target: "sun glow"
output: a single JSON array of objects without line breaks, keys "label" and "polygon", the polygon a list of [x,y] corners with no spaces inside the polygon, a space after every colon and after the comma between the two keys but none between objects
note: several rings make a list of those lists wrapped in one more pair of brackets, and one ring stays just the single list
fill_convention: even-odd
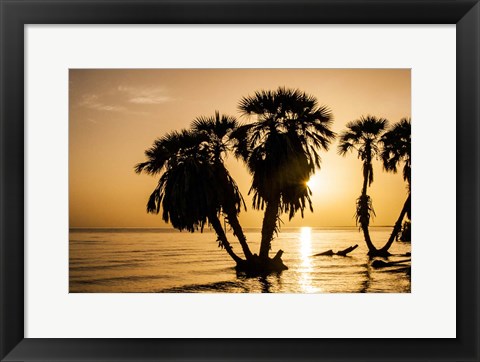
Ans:
[{"label": "sun glow", "polygon": [[313,193],[316,189],[317,190],[319,182],[319,177],[318,175],[314,175],[310,177],[310,178],[306,183],[307,185]]}]

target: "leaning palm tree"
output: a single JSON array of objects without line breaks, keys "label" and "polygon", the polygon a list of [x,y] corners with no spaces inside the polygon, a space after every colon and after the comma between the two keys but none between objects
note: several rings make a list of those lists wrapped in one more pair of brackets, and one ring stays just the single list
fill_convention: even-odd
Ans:
[{"label": "leaning palm tree", "polygon": [[212,146],[210,135],[206,132],[196,132],[184,130],[180,132],[172,132],[155,141],[153,146],[145,152],[148,161],[136,164],[135,169],[137,173],[145,172],[151,175],[161,175],[156,187],[150,196],[147,205],[147,212],[159,213],[162,208],[162,217],[164,221],[171,223],[174,228],[193,232],[198,230],[203,231],[205,224],[210,224],[217,235],[220,247],[224,248],[239,267],[245,261],[234,253],[220,221],[220,216],[227,204],[239,212],[244,202],[236,184],[224,167],[220,159],[215,159],[217,148]]},{"label": "leaning palm tree", "polygon": [[410,219],[411,201],[411,122],[409,118],[403,118],[400,122],[396,124],[387,132],[383,135],[381,141],[383,148],[381,153],[384,169],[388,172],[396,173],[400,164],[403,164],[403,178],[407,183],[407,188],[408,192],[406,200],[399,216],[394,226],[392,233],[384,247],[380,251],[388,254],[388,250],[391,246],[396,236],[400,233],[405,215]]},{"label": "leaning palm tree", "polygon": [[358,158],[362,161],[363,183],[360,196],[357,200],[356,207],[356,220],[363,232],[365,241],[369,251],[369,255],[377,255],[378,251],[371,241],[368,227],[371,218],[374,214],[371,197],[367,193],[367,188],[374,182],[373,167],[373,159],[380,154],[379,143],[383,132],[388,125],[388,120],[371,116],[363,116],[356,120],[346,125],[347,129],[340,136],[340,142],[338,148],[338,153],[344,157],[348,152],[355,150],[358,154]]},{"label": "leaning palm tree", "polygon": [[[242,98],[238,106],[243,115],[257,117],[253,122],[240,126],[232,134],[232,138],[235,142],[234,150],[236,156],[242,159],[253,177],[249,194],[253,192],[253,208],[265,210],[262,226],[261,244],[259,254],[260,260],[263,265],[269,264],[269,252],[274,233],[279,230],[280,216],[283,212],[288,213],[290,219],[299,211],[303,214],[307,204],[312,211],[311,192],[306,183],[320,165],[320,150],[327,150],[335,135],[331,130],[332,116],[330,110],[324,106],[319,106],[315,97],[295,89],[288,89],[281,87],[274,91],[258,91],[254,95]],[[274,259],[278,259],[282,252],[280,251]]]},{"label": "leaning palm tree", "polygon": [[[225,195],[233,195],[237,193],[235,182],[231,178],[223,163],[223,157],[230,148],[230,142],[229,135],[237,126],[237,120],[233,117],[225,115],[220,115],[217,110],[214,116],[208,117],[199,117],[192,122],[192,131],[198,133],[203,133],[208,135],[208,141],[205,145],[210,151],[212,160],[216,173],[220,180],[216,187],[222,188]],[[222,207],[226,216],[226,220],[231,227],[241,246],[246,259],[250,261],[252,258],[252,254],[247,243],[246,237],[240,224],[238,218],[238,214],[242,205],[236,202],[236,198],[225,198]],[[246,204],[243,204],[244,209]]]}]

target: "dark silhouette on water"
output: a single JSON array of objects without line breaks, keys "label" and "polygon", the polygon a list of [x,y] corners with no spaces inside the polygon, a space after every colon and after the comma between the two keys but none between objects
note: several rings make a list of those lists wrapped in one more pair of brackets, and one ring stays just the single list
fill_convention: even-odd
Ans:
[{"label": "dark silhouette on water", "polygon": [[281,273],[272,273],[268,275],[261,275],[254,277],[246,277],[244,273],[240,274],[237,274],[237,279],[234,281],[222,281],[211,283],[187,285],[155,291],[159,293],[189,293],[210,292],[231,293],[232,291],[246,293],[252,292],[251,287],[255,288],[255,292],[268,293],[275,292],[273,282],[275,283],[277,288],[281,283]]},{"label": "dark silhouette on water", "polygon": [[372,261],[371,265],[375,268],[381,268],[395,266],[399,265],[408,267],[409,266],[404,263],[410,263],[412,259],[408,259],[391,262],[387,262],[379,259],[375,259],[377,260]]},{"label": "dark silhouette on water", "polygon": [[324,106],[319,106],[314,97],[296,89],[287,89],[281,87],[274,91],[258,91],[253,96],[243,97],[238,106],[243,115],[256,116],[256,121],[238,127],[231,135],[235,142],[235,155],[244,161],[253,179],[249,193],[253,193],[253,208],[265,210],[262,226],[262,233],[259,257],[260,269],[273,271],[282,268],[281,255],[277,254],[273,259],[268,258],[273,237],[280,227],[280,217],[283,212],[288,213],[289,219],[293,218],[298,210],[302,217],[307,204],[312,212],[311,192],[306,183],[320,165],[319,150],[327,150],[335,135],[331,130],[332,116],[330,110]]},{"label": "dark silhouette on water", "polygon": [[335,255],[340,256],[347,256],[347,254],[351,252],[357,248],[358,246],[358,244],[353,245],[355,246],[351,246],[343,250],[339,250],[338,252],[334,252],[331,249],[324,252],[313,255],[314,256],[331,256]]},{"label": "dark silhouette on water", "polygon": [[[411,220],[407,220],[403,223],[400,233],[399,233],[395,236],[396,240],[400,240],[406,242],[410,242],[411,240]],[[407,213],[407,217],[410,219],[410,216],[408,212]]]},{"label": "dark silhouette on water", "polygon": [[374,179],[372,162],[374,158],[380,154],[379,143],[383,132],[388,125],[388,120],[371,116],[363,117],[347,124],[347,130],[340,135],[340,142],[338,148],[338,153],[344,157],[350,151],[356,150],[359,158],[362,162],[363,182],[361,194],[356,203],[356,220],[363,232],[365,241],[368,248],[368,256],[384,255],[374,245],[371,240],[369,230],[369,225],[371,217],[375,214],[373,207],[371,198],[367,193],[367,188],[372,184]]}]

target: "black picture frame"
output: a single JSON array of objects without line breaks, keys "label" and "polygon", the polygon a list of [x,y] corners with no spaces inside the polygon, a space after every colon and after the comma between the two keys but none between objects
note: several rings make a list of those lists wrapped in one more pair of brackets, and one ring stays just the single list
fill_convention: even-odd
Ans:
[{"label": "black picture frame", "polygon": [[[434,360],[457,361],[476,361],[480,360],[479,345],[479,187],[479,138],[480,113],[479,109],[480,45],[480,6],[477,0],[403,1],[373,0],[312,1],[302,0],[244,1],[186,0],[149,1],[119,0],[74,1],[62,0],[0,0],[1,22],[1,62],[0,183],[1,261],[0,360],[5,361],[40,361],[172,360],[273,361],[296,360],[343,361],[430,361]],[[457,94],[456,98],[457,112],[456,126],[457,228],[457,338],[451,339],[135,339],[24,339],[24,87],[24,25],[29,24],[155,24],[159,23],[224,24],[235,23],[256,24],[456,24]],[[372,316],[372,323],[387,324],[383,316]]]}]

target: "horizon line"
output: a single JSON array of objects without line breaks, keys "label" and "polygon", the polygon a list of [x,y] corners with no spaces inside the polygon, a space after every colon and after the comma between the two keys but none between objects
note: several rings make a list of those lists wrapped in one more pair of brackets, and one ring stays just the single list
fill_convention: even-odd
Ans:
[{"label": "horizon line", "polygon": [[[69,226],[69,229],[148,229],[168,229],[172,230],[181,231],[180,230],[170,227],[148,226]],[[350,225],[336,225],[334,226],[291,226],[283,227],[280,229],[300,228],[304,227],[315,228],[333,228],[346,227],[350,227],[354,228],[360,226]],[[243,229],[249,229],[253,228],[258,229],[262,229],[262,226],[247,226]],[[371,227],[392,227],[395,225],[372,225]]]}]

